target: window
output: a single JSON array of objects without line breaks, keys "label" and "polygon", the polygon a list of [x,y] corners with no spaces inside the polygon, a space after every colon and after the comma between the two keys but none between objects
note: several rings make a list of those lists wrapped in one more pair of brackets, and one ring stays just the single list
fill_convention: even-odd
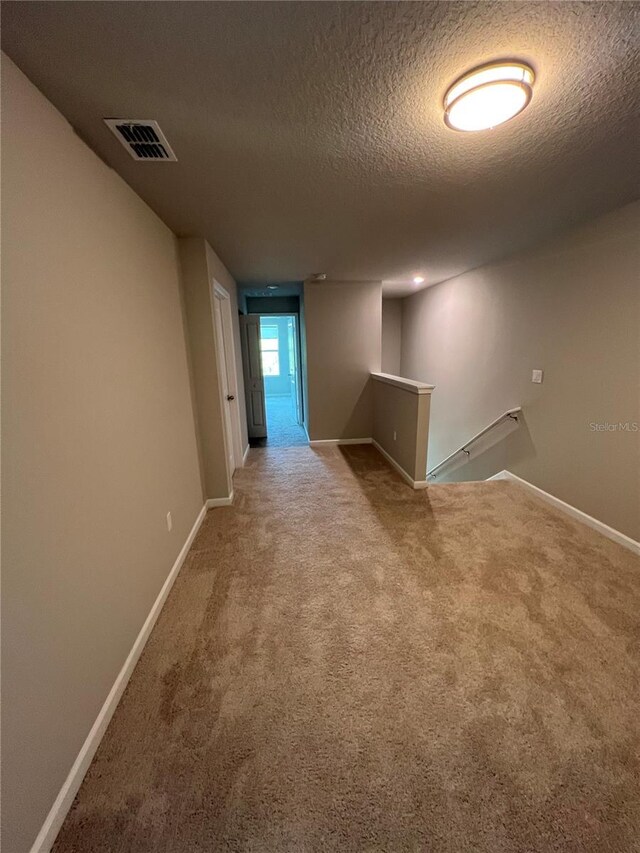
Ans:
[{"label": "window", "polygon": [[279,351],[279,342],[278,329],[277,325],[271,325],[261,324],[261,333],[260,344],[263,372],[264,376],[280,376]]}]

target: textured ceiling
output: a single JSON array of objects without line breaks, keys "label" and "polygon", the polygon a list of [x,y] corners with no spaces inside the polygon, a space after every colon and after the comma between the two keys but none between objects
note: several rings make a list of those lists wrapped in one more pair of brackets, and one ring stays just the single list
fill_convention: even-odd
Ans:
[{"label": "textured ceiling", "polygon": [[[640,71],[638,52],[640,5],[632,3],[319,2],[290,3],[216,2],[5,2],[2,6],[2,47],[89,143],[179,235],[205,235],[239,281],[293,281],[321,271],[338,280],[384,279],[386,293],[404,294],[415,288],[406,282],[420,271],[426,286],[530,244],[551,233],[638,197],[640,184],[637,150]],[[475,64],[502,56],[529,60],[538,74],[532,105],[511,123],[481,134],[455,134],[442,123],[441,101],[448,84]],[[107,116],[157,119],[179,158],[178,164],[135,163],[101,121]]]}]

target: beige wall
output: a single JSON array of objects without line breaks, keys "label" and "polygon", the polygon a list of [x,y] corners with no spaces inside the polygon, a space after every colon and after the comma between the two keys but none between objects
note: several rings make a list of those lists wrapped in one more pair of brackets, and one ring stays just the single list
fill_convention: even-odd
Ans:
[{"label": "beige wall", "polygon": [[[455,472],[454,479],[484,478],[505,468],[633,538],[640,539],[640,432],[594,431],[589,424],[640,423],[640,202],[616,211],[531,252],[470,272],[405,299],[403,310],[402,373],[435,384],[431,413],[429,463],[431,468],[506,409],[519,405],[524,407],[524,425],[489,451]],[[532,368],[545,370],[542,385],[531,384]]]},{"label": "beige wall", "polygon": [[[181,311],[176,243],[172,234],[134,193],[81,142],[70,126],[5,56],[2,60],[2,392],[3,529],[2,534],[2,657],[3,697],[2,850],[23,853],[30,848],[201,508],[202,500]],[[173,513],[173,530],[167,532],[166,513]]]},{"label": "beige wall", "polygon": [[214,334],[213,311],[211,286],[214,279],[225,288],[230,296],[233,323],[242,449],[248,443],[241,359],[236,284],[218,257],[203,238],[182,238],[178,241],[181,269],[182,287],[186,320],[186,331],[189,348],[191,378],[195,403],[199,455],[203,477],[204,494],[208,498],[228,497],[232,487],[229,476],[224,441],[221,407],[223,403],[219,386],[216,344]]},{"label": "beige wall", "polygon": [[308,432],[311,440],[372,437],[372,391],[369,373],[380,370],[381,358],[381,282],[312,282],[304,285],[304,301],[307,359],[308,399]]},{"label": "beige wall", "polygon": [[402,299],[382,299],[382,372],[393,375],[400,375],[401,363]]}]

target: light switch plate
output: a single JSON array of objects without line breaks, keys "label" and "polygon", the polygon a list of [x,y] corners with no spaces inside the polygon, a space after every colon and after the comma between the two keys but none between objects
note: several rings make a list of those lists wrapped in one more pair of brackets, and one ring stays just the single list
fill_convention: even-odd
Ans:
[{"label": "light switch plate", "polygon": [[531,381],[534,383],[541,384],[543,381],[543,369],[532,369],[532,377]]}]

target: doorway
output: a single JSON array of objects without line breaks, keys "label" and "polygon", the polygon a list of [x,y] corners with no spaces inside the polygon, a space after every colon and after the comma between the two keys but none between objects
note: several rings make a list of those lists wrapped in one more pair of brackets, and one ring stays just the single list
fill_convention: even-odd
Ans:
[{"label": "doorway", "polygon": [[307,440],[302,424],[302,387],[300,369],[298,317],[294,314],[287,315],[260,315],[260,345],[262,366],[264,379],[267,429],[267,444],[271,446],[292,446],[306,444]]},{"label": "doorway", "polygon": [[240,321],[244,330],[243,339],[245,370],[245,385],[249,390],[247,399],[250,440],[251,446],[285,447],[306,445],[308,440],[303,424],[303,398],[299,317],[298,313],[266,314],[246,314]]}]

